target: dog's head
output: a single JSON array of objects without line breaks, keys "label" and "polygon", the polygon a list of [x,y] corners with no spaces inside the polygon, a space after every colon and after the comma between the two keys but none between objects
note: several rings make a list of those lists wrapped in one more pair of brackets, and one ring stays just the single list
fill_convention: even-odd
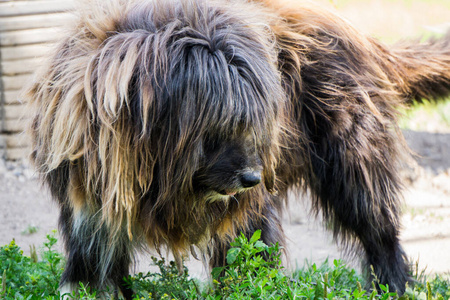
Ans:
[{"label": "dog's head", "polygon": [[190,195],[211,201],[226,199],[264,182],[267,189],[272,192],[274,188],[274,170],[278,149],[278,137],[284,97],[277,68],[277,53],[270,33],[261,17],[255,14],[254,19],[240,18],[240,10],[251,8],[234,8],[226,4],[214,3],[210,1],[190,3],[169,1],[153,5],[141,5],[132,10],[122,22],[119,31],[124,33],[116,36],[123,48],[125,35],[128,30],[146,30],[145,34],[139,35],[141,42],[139,64],[134,65],[133,90],[138,91],[130,101],[135,104],[133,115],[140,115],[138,126],[150,145],[150,152],[156,165],[158,174],[154,174],[153,179],[158,179],[158,190],[166,196],[183,197]]},{"label": "dog's head", "polygon": [[148,224],[148,228],[164,227],[171,228],[178,224],[190,222],[193,215],[192,207],[203,207],[210,203],[222,202],[263,182],[270,192],[274,189],[274,170],[278,153],[278,138],[284,101],[280,75],[277,69],[277,50],[267,22],[270,16],[258,11],[256,4],[246,3],[235,6],[226,1],[130,1],[98,2],[94,8],[87,8],[74,29],[59,46],[39,79],[29,91],[37,110],[33,121],[33,129],[36,164],[45,172],[57,168],[63,161],[75,161],[84,168],[82,173],[86,199],[101,199],[102,214],[107,223],[118,228],[127,222],[129,229],[139,219],[158,220],[156,225]]}]

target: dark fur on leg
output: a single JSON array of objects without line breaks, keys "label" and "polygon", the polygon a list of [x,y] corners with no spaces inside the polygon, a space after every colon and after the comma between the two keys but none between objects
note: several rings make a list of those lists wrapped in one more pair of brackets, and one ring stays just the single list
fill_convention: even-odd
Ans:
[{"label": "dark fur on leg", "polygon": [[[131,245],[126,240],[126,231],[122,233],[125,238],[120,238],[113,242],[110,239],[110,232],[104,227],[97,228],[98,216],[85,216],[85,212],[81,212],[80,215],[72,216],[74,227],[71,233],[62,233],[66,240],[67,258],[67,263],[59,285],[63,286],[68,283],[72,284],[74,283],[83,282],[96,289],[100,292],[108,290],[115,293],[120,292],[127,299],[131,299],[132,293],[131,289],[126,285],[124,280],[129,274]],[[64,213],[60,222],[69,221],[64,219]]]},{"label": "dark fur on leg", "polygon": [[[65,162],[60,166],[46,175],[46,180],[51,191],[60,204],[61,210],[59,221],[59,228],[65,245],[67,262],[60,281],[61,288],[67,285],[77,289],[80,281],[101,292],[107,289],[115,293],[120,292],[125,299],[131,299],[132,291],[125,283],[124,278],[128,276],[131,259],[130,255],[132,247],[127,235],[126,230],[121,233],[122,237],[118,236],[112,239],[109,231],[105,225],[100,225],[100,214],[85,205],[76,209],[66,200],[70,192],[75,199],[73,184],[79,180],[77,176],[80,165],[76,162]],[[72,179],[71,185],[67,179]]]},{"label": "dark fur on leg", "polygon": [[[346,244],[351,243],[354,248],[359,243],[365,254],[367,271],[369,266],[373,266],[376,275],[382,283],[388,284],[392,290],[403,292],[405,284],[409,277],[406,257],[399,244],[399,220],[398,187],[394,178],[397,176],[396,166],[386,165],[382,163],[361,162],[358,158],[354,158],[356,154],[353,146],[348,144],[341,145],[342,140],[335,143],[329,141],[322,147],[316,146],[314,153],[311,153],[312,173],[308,179],[313,195],[316,199],[317,208],[321,208],[325,219],[331,224],[334,231],[335,237],[341,238]],[[365,180],[365,173],[371,174],[370,181]],[[373,152],[366,155],[375,155]]]}]

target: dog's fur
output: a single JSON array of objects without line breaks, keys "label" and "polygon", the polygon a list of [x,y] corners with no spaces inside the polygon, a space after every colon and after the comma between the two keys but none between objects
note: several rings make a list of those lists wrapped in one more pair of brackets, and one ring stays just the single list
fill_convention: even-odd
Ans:
[{"label": "dog's fur", "polygon": [[123,285],[122,278],[127,275],[135,247],[143,243],[155,248],[167,247],[180,260],[193,245],[214,265],[222,265],[228,242],[241,230],[249,235],[260,228],[265,243],[283,242],[280,214],[289,190],[310,191],[316,212],[321,212],[334,231],[334,235],[355,250],[360,249],[366,265],[372,265],[379,281],[402,293],[409,278],[406,257],[398,241],[400,185],[398,165],[406,149],[396,123],[397,108],[411,99],[444,96],[450,91],[450,36],[420,44],[415,41],[390,48],[362,35],[343,20],[328,11],[297,1],[291,3],[267,0],[249,1],[156,0],[128,1],[116,0],[97,3],[81,9],[78,20],[36,78],[27,94],[33,109],[31,132],[33,140],[32,159],[61,208],[60,226],[67,252],[67,265],[60,284],[69,287],[82,280],[96,287],[118,286],[127,298],[131,292]]}]

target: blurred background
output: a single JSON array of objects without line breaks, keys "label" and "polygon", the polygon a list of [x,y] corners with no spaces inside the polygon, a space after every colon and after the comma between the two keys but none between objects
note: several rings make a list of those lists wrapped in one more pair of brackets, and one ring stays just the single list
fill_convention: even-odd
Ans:
[{"label": "blurred background", "polygon": [[[19,92],[42,61],[50,44],[58,40],[58,32],[72,18],[66,11],[73,7],[73,1],[57,0],[0,1],[0,221],[0,245],[8,244],[14,238],[27,254],[31,245],[41,246],[46,234],[57,228],[58,209],[45,189],[41,188],[26,158],[28,154],[28,140],[22,133],[26,123],[25,103],[19,101]],[[418,156],[402,172],[406,185],[403,221],[402,242],[409,257],[419,263],[419,268],[426,268],[426,273],[449,273],[450,266],[450,98],[436,103],[414,104],[412,108],[404,112],[401,125],[408,143]],[[400,39],[411,38],[426,38],[443,35],[450,27],[450,0],[316,0],[318,4],[336,11],[361,31],[390,44]],[[288,237],[289,267],[303,266],[304,261],[321,262],[327,258],[344,258],[356,268],[359,264],[344,254],[318,220],[308,215],[308,197],[304,196],[300,201],[293,201],[284,221]],[[139,257],[139,269],[146,270],[150,261],[145,254]],[[198,262],[191,262],[192,273],[201,275],[202,269]]]}]

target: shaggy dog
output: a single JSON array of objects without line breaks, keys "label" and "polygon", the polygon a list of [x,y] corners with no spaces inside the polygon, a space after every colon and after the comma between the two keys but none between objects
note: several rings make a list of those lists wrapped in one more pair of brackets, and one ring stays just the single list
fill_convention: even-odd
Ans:
[{"label": "shaggy dog", "polygon": [[389,48],[361,34],[339,17],[325,10],[298,1],[283,3],[274,0],[234,1],[186,0],[182,1],[142,0],[137,1],[113,0],[84,6],[76,23],[61,41],[27,92],[33,111],[31,130],[33,145],[32,160],[61,207],[60,226],[67,253],[67,265],[61,280],[62,290],[73,289],[80,280],[100,289],[110,286],[118,288],[129,299],[132,292],[122,283],[131,265],[133,249],[144,243],[155,249],[168,248],[179,261],[194,246],[212,266],[223,265],[228,243],[240,231],[249,235],[261,228],[264,243],[284,242],[280,215],[289,191],[310,191],[315,211],[322,213],[337,239],[361,254],[367,270],[371,265],[380,282],[402,293],[409,278],[407,260],[399,242],[399,202],[401,190],[398,167],[406,148],[396,123],[398,107],[409,100],[443,96],[450,91],[450,36],[424,43],[412,42]]}]

